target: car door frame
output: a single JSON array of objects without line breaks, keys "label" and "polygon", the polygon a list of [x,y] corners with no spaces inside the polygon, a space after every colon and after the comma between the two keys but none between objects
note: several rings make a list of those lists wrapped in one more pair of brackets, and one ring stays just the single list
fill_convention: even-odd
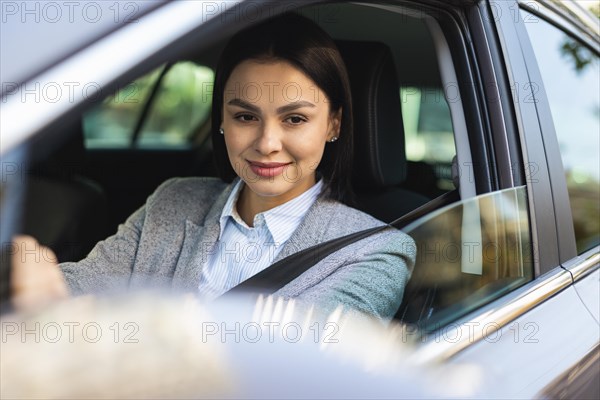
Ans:
[{"label": "car door frame", "polygon": [[[484,0],[474,4],[465,4],[463,9],[471,33],[469,37],[476,55],[487,108],[496,165],[499,171],[496,189],[514,187],[523,184],[527,186],[535,272],[535,280],[452,323],[426,338],[419,355],[422,360],[446,361],[486,338],[489,334],[507,327],[509,323],[527,314],[562,291],[572,293],[573,277],[561,264],[576,256],[575,241],[565,177],[561,163],[557,164],[553,161],[561,159],[547,100],[534,97],[534,82],[542,82],[539,73],[531,70],[538,67],[531,51],[524,51],[522,43],[531,47],[524,25],[514,22],[512,10],[518,10],[518,2],[513,0],[497,2]],[[435,339],[449,330],[458,332],[454,341],[439,341]],[[591,272],[597,267],[598,257],[585,260],[584,267]],[[520,160],[521,177],[514,164]],[[480,329],[490,324],[495,325],[493,330]],[[583,307],[578,307],[580,314],[586,311]]]},{"label": "car door frame", "polygon": [[[569,196],[561,155],[548,98],[543,86],[540,84],[540,92],[535,95],[540,124],[544,137],[548,159],[554,162],[549,164],[549,177],[555,199],[555,206],[556,214],[560,216],[557,220],[557,225],[562,227],[558,231],[559,248],[561,265],[571,273],[575,282],[592,272],[600,265],[600,246],[596,246],[579,255],[577,253],[576,242]],[[600,56],[598,49],[599,42],[594,43],[589,37],[582,32],[580,27],[554,9],[547,7],[546,3],[539,0],[535,2],[518,2],[521,9],[529,12],[549,23],[565,33],[576,38],[586,45],[596,56]],[[521,41],[527,67],[532,81],[542,82],[542,77],[529,36],[524,32]],[[525,31],[525,27],[522,23],[520,29]]]}]

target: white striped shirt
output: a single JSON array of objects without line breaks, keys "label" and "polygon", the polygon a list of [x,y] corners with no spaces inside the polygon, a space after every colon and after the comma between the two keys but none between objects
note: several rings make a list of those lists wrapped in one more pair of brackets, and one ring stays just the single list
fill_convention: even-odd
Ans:
[{"label": "white striped shirt", "polygon": [[271,265],[287,241],[300,224],[306,213],[316,200],[320,193],[323,185],[321,180],[299,196],[275,208],[256,214],[253,221],[253,227],[249,227],[241,218],[236,209],[236,203],[244,183],[240,179],[235,185],[223,209],[219,220],[220,228],[219,238],[213,248],[209,252],[206,264],[202,270],[199,287],[199,293],[202,298],[209,299],[214,299],[228,290]]}]

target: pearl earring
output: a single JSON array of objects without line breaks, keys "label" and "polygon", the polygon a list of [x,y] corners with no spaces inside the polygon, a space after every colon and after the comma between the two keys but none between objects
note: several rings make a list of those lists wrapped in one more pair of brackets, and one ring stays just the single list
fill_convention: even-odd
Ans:
[{"label": "pearl earring", "polygon": [[224,135],[224,129],[223,128],[219,128],[219,133],[222,135]]},{"label": "pearl earring", "polygon": [[333,137],[328,141],[331,143],[332,143],[338,140],[338,138],[339,137],[335,136]]}]

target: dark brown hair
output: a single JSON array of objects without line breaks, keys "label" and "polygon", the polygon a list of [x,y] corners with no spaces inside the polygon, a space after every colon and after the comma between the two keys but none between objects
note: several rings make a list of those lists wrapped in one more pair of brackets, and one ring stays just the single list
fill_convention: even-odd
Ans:
[{"label": "dark brown hair", "polygon": [[225,85],[235,67],[245,60],[252,59],[263,61],[286,61],[301,71],[313,81],[326,95],[330,104],[330,112],[334,113],[343,109],[338,141],[326,144],[324,155],[317,169],[324,179],[325,187],[324,195],[335,200],[348,201],[351,194],[350,182],[353,148],[352,105],[349,81],[345,65],[333,40],[316,24],[307,18],[294,14],[285,14],[239,32],[229,42],[222,53],[217,67],[212,100],[212,138],[216,167],[220,177],[227,182],[231,182],[236,176],[228,158],[224,138],[219,132],[222,121],[223,98]]}]

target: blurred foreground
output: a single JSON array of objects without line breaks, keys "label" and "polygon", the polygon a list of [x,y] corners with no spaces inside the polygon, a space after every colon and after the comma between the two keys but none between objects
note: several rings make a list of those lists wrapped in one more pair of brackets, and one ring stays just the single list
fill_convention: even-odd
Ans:
[{"label": "blurred foreground", "polygon": [[293,302],[261,297],[240,296],[204,306],[191,296],[164,296],[158,293],[148,292],[111,298],[75,297],[35,313],[15,313],[2,316],[0,366],[1,398],[48,398],[52,399],[121,398],[390,398],[474,397],[480,389],[481,372],[473,366],[444,366],[422,365],[411,361],[415,346],[411,335],[399,325],[386,325],[363,316],[336,312],[328,316],[320,315],[312,309],[303,308]]}]

